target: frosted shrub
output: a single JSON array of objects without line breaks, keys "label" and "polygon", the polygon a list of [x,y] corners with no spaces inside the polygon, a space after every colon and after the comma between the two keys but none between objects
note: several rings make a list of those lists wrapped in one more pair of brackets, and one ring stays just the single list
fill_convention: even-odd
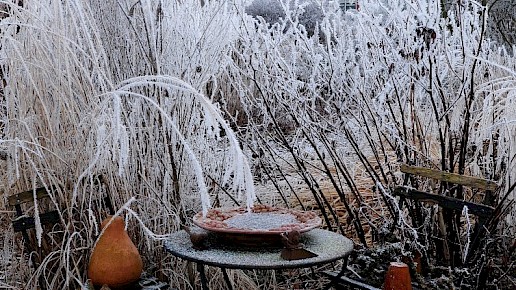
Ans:
[{"label": "frosted shrub", "polygon": [[323,7],[320,2],[311,0],[290,0],[286,1],[282,0],[253,0],[245,9],[245,13],[252,16],[258,20],[261,19],[270,25],[281,23],[287,23],[287,28],[292,22],[303,27],[307,32],[309,36],[313,36],[318,26],[324,17],[323,12]]},{"label": "frosted shrub", "polygon": [[[439,224],[439,214],[425,206],[423,220],[419,224],[403,212],[390,192],[393,186],[408,181],[401,178],[397,166],[401,162],[497,180],[503,187],[493,198],[486,197],[483,202],[513,212],[507,200],[512,189],[514,169],[510,153],[514,145],[512,135],[514,114],[504,105],[510,103],[514,84],[514,62],[485,35],[486,12],[479,3],[472,1],[463,2],[448,13],[449,18],[441,18],[443,10],[438,1],[361,1],[361,13],[327,10],[320,22],[320,32],[327,41],[322,42],[304,33],[302,27],[286,25],[282,20],[271,26],[260,22],[243,26],[241,39],[234,48],[235,65],[228,67],[225,76],[230,84],[219,91],[223,98],[239,97],[239,104],[227,109],[246,138],[248,149],[253,153],[255,172],[261,179],[264,189],[278,191],[277,201],[315,207],[321,210],[326,226],[351,234],[365,246],[393,239],[403,241],[406,249],[424,251],[444,248],[433,243],[434,239],[450,240],[454,245],[441,261],[456,265],[477,259],[486,244],[472,246],[469,242],[471,224],[460,221],[461,213],[450,213],[444,224]],[[438,193],[465,199],[473,197],[468,192],[443,186]],[[503,219],[496,219],[491,230],[504,228]],[[432,184],[421,183],[420,189],[434,191]],[[285,19],[294,19],[293,11],[285,10]]]},{"label": "frosted shrub", "polygon": [[245,8],[245,12],[249,15],[256,17],[260,17],[264,19],[268,23],[276,23],[285,18],[285,13],[282,4],[280,0],[264,0],[262,1],[258,0],[254,0]]}]

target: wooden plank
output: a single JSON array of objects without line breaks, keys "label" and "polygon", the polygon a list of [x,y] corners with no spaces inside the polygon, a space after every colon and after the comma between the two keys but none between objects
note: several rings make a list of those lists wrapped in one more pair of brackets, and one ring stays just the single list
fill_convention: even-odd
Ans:
[{"label": "wooden plank", "polygon": [[405,164],[401,164],[400,169],[402,172],[435,179],[442,181],[471,187],[485,190],[494,191],[498,188],[498,184],[491,180],[470,176],[462,175],[454,173],[446,172],[434,169],[427,168],[407,165]]},{"label": "wooden plank", "polygon": [[323,271],[322,273],[326,276],[330,278],[334,283],[338,283],[344,285],[352,286],[357,289],[368,290],[380,290],[380,289],[369,285],[359,281],[349,278],[345,276],[339,276],[338,272],[330,271]]},{"label": "wooden plank", "polygon": [[[35,228],[35,218],[31,217],[23,216],[13,220],[13,227],[15,232],[19,232],[25,230],[33,228]],[[58,212],[55,210],[39,215],[41,224],[55,224],[59,222],[59,216]]]},{"label": "wooden plank", "polygon": [[[15,206],[15,205],[33,201],[34,194],[32,189],[24,192],[12,195],[8,197],[8,204],[11,206]],[[43,198],[48,196],[48,193],[44,187],[42,187],[36,189],[36,195],[37,199]]]},{"label": "wooden plank", "polygon": [[403,186],[395,187],[393,194],[414,200],[425,201],[434,203],[438,203],[441,207],[449,209],[458,211],[462,211],[465,205],[466,207],[467,205],[469,213],[473,214],[480,217],[489,218],[493,213],[495,209],[489,206],[471,202],[465,201],[451,197],[438,195],[420,191],[412,188]]}]

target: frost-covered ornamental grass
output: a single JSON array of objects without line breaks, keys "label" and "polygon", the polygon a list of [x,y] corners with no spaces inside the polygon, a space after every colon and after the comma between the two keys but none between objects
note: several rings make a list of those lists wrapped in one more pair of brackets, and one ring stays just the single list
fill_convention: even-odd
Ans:
[{"label": "frost-covered ornamental grass", "polygon": [[[161,3],[154,1],[114,1],[109,5],[102,1],[25,1],[23,9],[11,3],[10,16],[1,21],[2,66],[5,85],[2,100],[2,136],[0,147],[7,157],[2,163],[2,220],[7,234],[2,234],[3,256],[1,269],[5,286],[33,288],[42,276],[49,289],[61,289],[86,282],[85,271],[91,248],[99,231],[99,222],[108,211],[98,203],[105,195],[109,196],[120,214],[128,214],[125,219],[131,224],[132,234],[148,265],[167,263],[159,272],[176,271],[170,259],[162,260],[163,252],[156,240],[186,224],[192,213],[208,209],[213,201],[223,202],[232,198],[250,206],[254,200],[252,176],[237,139],[209,97],[201,93],[204,84],[214,76],[229,50],[229,45],[234,39],[228,32],[235,17],[233,4],[208,3],[203,7],[198,4],[181,5],[168,1]],[[20,256],[20,237],[14,238],[8,225],[12,215],[7,216],[6,196],[42,186],[52,190],[50,204],[34,204],[33,214],[55,208],[59,210],[62,225],[50,230],[50,239],[37,220],[36,235],[37,243],[44,245],[46,258],[36,272],[31,268],[27,257]],[[179,281],[180,276],[164,273]]]},{"label": "frost-covered ornamental grass", "polygon": [[[1,236],[0,287],[31,289],[44,282],[49,289],[79,288],[86,283],[85,268],[106,210],[99,201],[109,195],[118,213],[126,216],[130,231],[143,256],[146,269],[180,289],[194,288],[195,277],[185,278],[189,266],[163,252],[160,240],[190,221],[193,214],[212,205],[252,205],[255,180],[261,201],[276,205],[319,209],[326,227],[345,233],[367,247],[395,237],[410,250],[422,250],[433,264],[434,239],[443,237],[439,231],[463,224],[439,224],[439,213],[424,207],[426,222],[417,228],[389,193],[393,185],[404,183],[396,169],[400,161],[498,180],[502,190],[494,199],[494,205],[510,205],[487,240],[476,248],[469,244],[469,231],[456,230],[454,253],[460,261],[475,261],[470,274],[480,273],[484,265],[498,263],[498,256],[478,258],[474,253],[494,244],[502,250],[514,234],[512,195],[506,195],[516,177],[514,153],[515,139],[516,64],[505,50],[487,36],[483,28],[489,19],[478,2],[466,1],[448,13],[449,18],[443,19],[439,1],[361,1],[361,10],[343,14],[334,3],[280,0],[279,6],[284,10],[273,24],[264,21],[269,18],[245,15],[245,3],[238,1],[99,1],[24,1],[24,8],[3,0],[9,16],[0,21],[3,94],[0,100],[0,154],[2,198],[0,202]],[[5,205],[8,195],[42,186],[53,187],[51,199],[27,209],[30,214],[58,208],[62,224],[52,228],[37,227],[35,243],[41,242],[45,256],[35,271],[29,261],[39,261],[38,255],[22,255],[21,239],[9,226],[14,213]],[[236,288],[280,288],[275,276],[252,276],[258,286],[240,272],[231,272]],[[507,275],[494,269],[487,283],[506,282]],[[443,190],[442,194],[470,197],[468,193]],[[317,17],[306,16],[305,11],[316,11]],[[214,289],[221,279],[211,280]]]}]

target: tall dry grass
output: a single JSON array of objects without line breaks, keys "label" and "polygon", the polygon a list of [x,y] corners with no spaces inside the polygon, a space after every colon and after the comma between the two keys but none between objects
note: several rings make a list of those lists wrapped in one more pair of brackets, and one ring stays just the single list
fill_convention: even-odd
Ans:
[{"label": "tall dry grass", "polygon": [[41,257],[23,255],[19,235],[14,236],[8,222],[14,215],[2,212],[6,235],[2,235],[3,255],[13,258],[2,263],[3,283],[8,287],[33,289],[41,282],[49,289],[77,288],[86,285],[85,270],[93,244],[99,232],[99,221],[109,213],[101,201],[106,196],[111,199],[118,214],[124,215],[131,228],[131,235],[139,247],[148,270],[184,288],[193,287],[179,275],[186,266],[166,256],[159,241],[188,222],[192,213],[207,209],[215,199],[222,203],[237,199],[243,207],[252,204],[254,197],[252,178],[247,162],[233,133],[209,98],[202,94],[203,86],[217,71],[217,59],[224,61],[225,47],[233,38],[222,38],[223,29],[231,25],[234,15],[232,3],[187,4],[147,1],[112,1],[60,2],[24,1],[23,7],[4,1],[10,8],[10,16],[2,20],[2,69],[4,78],[1,150],[6,154],[1,177],[2,195],[0,207],[8,210],[6,200],[9,195],[39,187],[46,187],[50,194],[50,202],[34,200],[34,206],[27,205],[27,213],[36,215],[49,209],[58,209],[61,223],[52,229],[44,229],[36,219],[36,244],[42,245],[45,253]]}]

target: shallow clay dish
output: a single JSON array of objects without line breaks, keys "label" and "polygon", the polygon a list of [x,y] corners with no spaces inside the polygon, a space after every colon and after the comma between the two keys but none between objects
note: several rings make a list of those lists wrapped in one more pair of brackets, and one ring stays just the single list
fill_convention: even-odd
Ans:
[{"label": "shallow clay dish", "polygon": [[218,233],[253,235],[276,235],[293,230],[296,230],[302,233],[315,228],[321,225],[321,218],[315,212],[273,207],[262,205],[256,205],[250,213],[244,208],[220,208],[210,209],[205,218],[201,213],[197,213],[193,218],[194,224],[206,230]]}]

